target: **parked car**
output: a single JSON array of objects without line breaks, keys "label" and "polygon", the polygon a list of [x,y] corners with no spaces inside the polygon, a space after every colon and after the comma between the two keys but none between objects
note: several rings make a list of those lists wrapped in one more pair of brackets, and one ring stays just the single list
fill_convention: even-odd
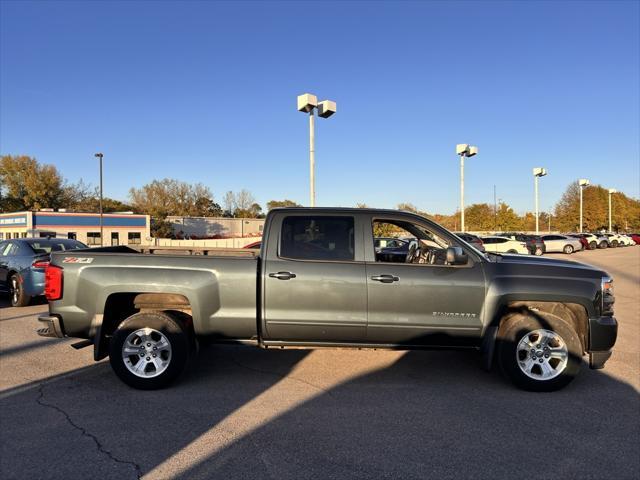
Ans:
[{"label": "parked car", "polygon": [[397,238],[374,238],[374,248],[377,261],[398,262],[405,262],[408,254],[411,241]]},{"label": "parked car", "polygon": [[527,255],[530,253],[525,242],[518,241],[510,238],[498,236],[490,236],[481,238],[487,252],[499,253],[520,254]]},{"label": "parked car", "polygon": [[605,233],[604,235],[608,238],[610,247],[616,247],[629,246],[633,244],[632,240],[623,235],[614,233]]},{"label": "parked car", "polygon": [[586,250],[590,249],[589,242],[586,237],[582,234],[565,234],[565,236],[578,239],[582,245],[582,250]]},{"label": "parked car", "polygon": [[[320,208],[273,209],[267,214],[261,255],[217,256],[161,256],[107,249],[75,251],[74,255],[54,253],[46,274],[49,313],[40,317],[39,336],[82,338],[73,348],[93,347],[95,361],[109,356],[112,369],[123,382],[137,389],[157,389],[168,385],[182,374],[195,354],[197,338],[208,336],[212,341],[240,343],[265,348],[306,348],[337,347],[408,349],[432,347],[470,348],[480,352],[483,367],[490,370],[494,357],[505,375],[519,388],[536,391],[559,390],[577,376],[586,351],[590,368],[604,368],[617,338],[617,321],[613,316],[614,296],[612,278],[604,271],[588,265],[530,256],[482,254],[441,226],[419,215],[391,210]],[[380,222],[399,227],[415,236],[405,262],[376,261],[372,226]]]},{"label": "parked car", "polygon": [[262,240],[254,242],[253,242],[241,248],[248,249],[258,249],[258,251],[261,247]]},{"label": "parked car", "polygon": [[583,245],[579,239],[569,237],[564,235],[552,234],[548,234],[546,235],[542,235],[541,237],[545,244],[546,248],[546,252],[559,252],[567,254],[571,254],[575,251],[579,251],[583,249]]},{"label": "parked car", "polygon": [[602,249],[609,248],[610,246],[609,239],[606,235],[598,233],[594,233],[593,235],[596,236],[597,240],[597,248]]},{"label": "parked car", "polygon": [[44,295],[45,269],[49,262],[51,252],[73,250],[87,247],[77,240],[50,238],[28,238],[26,239],[14,239],[0,242],[0,289],[9,292],[12,307],[20,307],[28,305],[33,297]]},{"label": "parked car", "polygon": [[631,246],[635,245],[635,243],[631,236],[627,234],[619,234],[620,239],[621,238],[623,246]]},{"label": "parked car", "polygon": [[463,232],[454,232],[458,237],[470,244],[480,251],[485,253],[485,248],[483,242],[481,238],[475,235],[469,233]]},{"label": "parked car", "polygon": [[594,234],[590,233],[579,233],[575,235],[581,235],[587,241],[588,245],[588,249],[593,250],[597,249],[598,247],[598,236]]},{"label": "parked car", "polygon": [[640,233],[633,233],[629,234],[632,239],[636,245],[640,244]]},{"label": "parked car", "polygon": [[530,254],[540,256],[544,254],[546,250],[546,247],[540,236],[527,234],[517,233],[504,233],[499,235],[517,240],[525,243],[526,244]]}]

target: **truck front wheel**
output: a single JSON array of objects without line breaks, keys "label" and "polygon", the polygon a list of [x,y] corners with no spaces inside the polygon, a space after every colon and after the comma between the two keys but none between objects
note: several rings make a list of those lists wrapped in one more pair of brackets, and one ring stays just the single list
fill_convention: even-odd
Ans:
[{"label": "truck front wheel", "polygon": [[553,391],[561,389],[571,382],[579,372],[582,354],[582,346],[579,338],[573,327],[557,316],[539,311],[533,311],[528,314],[517,314],[504,321],[500,326],[498,334],[498,357],[502,373],[519,388],[531,391]]},{"label": "truck front wheel", "polygon": [[192,342],[184,324],[178,317],[164,312],[145,312],[135,314],[129,317],[119,325],[110,342],[110,363],[114,371],[120,379],[128,385],[137,389],[150,390],[162,388],[168,385],[183,373],[187,366],[191,351]]}]

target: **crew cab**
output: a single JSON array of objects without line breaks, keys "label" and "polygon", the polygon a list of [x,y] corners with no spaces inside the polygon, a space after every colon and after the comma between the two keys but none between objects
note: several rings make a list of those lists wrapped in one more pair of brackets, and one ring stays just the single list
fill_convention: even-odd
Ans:
[{"label": "crew cab", "polygon": [[[613,280],[605,271],[583,264],[540,257],[483,253],[436,223],[413,213],[387,210],[327,208],[288,208],[271,210],[267,217],[260,251],[238,249],[237,256],[201,256],[142,254],[122,246],[54,253],[46,273],[46,294],[49,301],[49,314],[38,319],[45,325],[37,333],[46,336],[81,338],[75,347],[93,346],[95,361],[109,356],[111,366],[120,379],[134,388],[151,389],[167,386],[184,371],[201,338],[273,348],[367,347],[397,349],[449,348],[477,350],[484,368],[489,370],[495,358],[503,373],[520,388],[537,391],[557,390],[568,384],[579,372],[582,356],[588,354],[590,368],[603,368],[612,351],[617,335],[617,323],[613,315]],[[381,232],[411,239],[404,259],[376,254],[375,241]]]}]

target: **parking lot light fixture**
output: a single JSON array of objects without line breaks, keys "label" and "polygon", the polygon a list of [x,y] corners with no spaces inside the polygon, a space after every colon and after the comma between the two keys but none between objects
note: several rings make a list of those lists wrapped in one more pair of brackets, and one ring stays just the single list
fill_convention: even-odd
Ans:
[{"label": "parking lot light fixture", "polygon": [[101,247],[104,246],[103,227],[103,166],[103,153],[96,153],[94,156],[99,159],[99,177],[100,175],[99,181],[100,185],[99,186],[99,209],[100,221],[99,219],[100,225],[100,243]]},{"label": "parking lot light fixture", "polygon": [[298,111],[309,114],[309,134],[310,174],[310,206],[315,207],[315,120],[314,111],[318,109],[318,116],[322,118],[328,118],[336,112],[336,102],[329,100],[318,102],[316,96],[308,93],[297,96],[297,107]]},{"label": "parking lot light fixture", "polygon": [[540,234],[539,233],[539,207],[538,184],[538,178],[547,175],[547,169],[540,167],[533,168],[534,182],[535,201],[535,205],[536,235]]},{"label": "parking lot light fixture", "polygon": [[478,147],[467,144],[456,144],[456,154],[460,156],[460,202],[461,222],[460,231],[463,232],[465,231],[464,192],[464,159],[474,156],[478,153]]},{"label": "parking lot light fixture", "polygon": [[608,203],[609,223],[609,227],[608,231],[612,234],[612,194],[617,193],[617,189],[608,189]]},{"label": "parking lot light fixture", "polygon": [[580,216],[579,229],[579,233],[583,233],[583,189],[591,183],[588,179],[579,179],[578,184],[579,184],[580,192]]}]

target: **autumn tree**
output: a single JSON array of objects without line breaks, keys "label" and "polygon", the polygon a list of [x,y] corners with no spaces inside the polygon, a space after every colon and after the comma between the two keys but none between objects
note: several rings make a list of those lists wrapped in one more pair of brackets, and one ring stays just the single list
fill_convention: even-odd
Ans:
[{"label": "autumn tree", "polygon": [[193,185],[179,180],[165,178],[161,180],[155,180],[140,188],[131,188],[129,193],[132,205],[136,210],[156,218],[165,218],[170,215],[183,216],[215,216],[221,213],[221,207],[213,201],[213,197],[209,188],[199,183]]},{"label": "autumn tree", "polygon": [[261,206],[256,202],[254,197],[251,192],[245,189],[238,192],[228,191],[223,198],[224,212],[225,216],[241,218],[260,218],[264,217]]},{"label": "autumn tree", "polygon": [[7,155],[0,157],[0,187],[2,203],[0,205],[0,211],[31,210],[43,208],[57,208],[64,207],[64,181],[54,165],[39,164],[36,159],[26,156],[15,156]]},{"label": "autumn tree", "polygon": [[221,216],[222,208],[215,202],[209,188],[199,183],[193,185],[179,180],[165,178],[161,180],[155,180],[143,187],[130,189],[130,197],[133,208],[140,213],[149,214],[152,218],[152,231],[154,236],[166,236],[166,216]]},{"label": "autumn tree", "polygon": [[[591,185],[583,188],[583,231],[593,231],[608,227],[608,205],[609,195],[608,190],[599,185]],[[577,182],[572,182],[567,188],[560,200],[555,207],[553,223],[555,229],[563,231],[575,231],[579,230],[580,188]],[[621,192],[612,195],[612,223],[615,230],[635,230],[640,228],[640,201],[629,197]]]}]

